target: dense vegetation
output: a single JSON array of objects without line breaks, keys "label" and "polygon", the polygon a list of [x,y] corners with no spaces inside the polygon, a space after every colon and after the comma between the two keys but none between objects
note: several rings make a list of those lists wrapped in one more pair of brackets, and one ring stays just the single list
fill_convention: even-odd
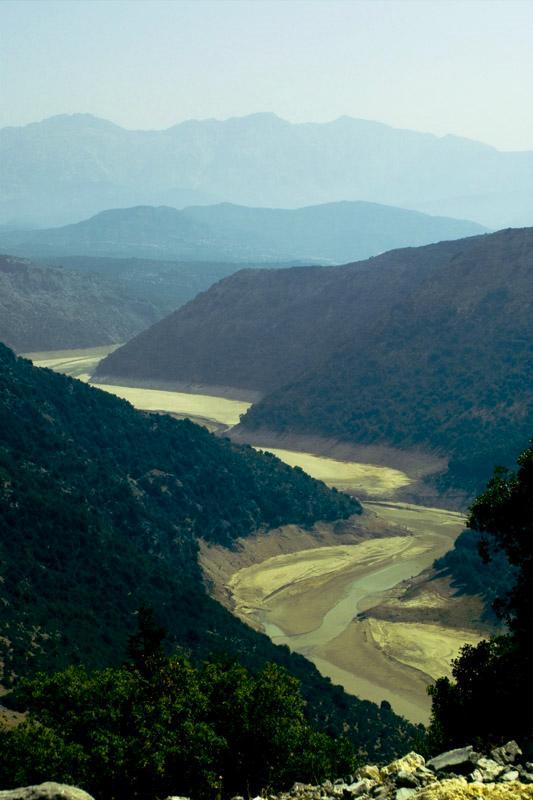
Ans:
[{"label": "dense vegetation", "polygon": [[485,491],[473,504],[469,519],[470,527],[480,532],[490,545],[502,551],[514,569],[515,579],[500,597],[496,609],[510,630],[507,634],[483,641],[476,646],[465,646],[453,667],[453,682],[446,678],[439,679],[431,690],[433,701],[430,735],[435,749],[463,744],[467,741],[480,743],[500,743],[514,737],[533,750],[533,704],[531,690],[531,676],[533,672],[533,618],[531,614],[531,599],[533,587],[533,445],[519,457],[519,470],[515,473],[498,470]]},{"label": "dense vegetation", "polygon": [[451,586],[461,594],[477,595],[483,598],[485,608],[484,617],[487,622],[497,624],[499,620],[495,607],[499,598],[506,595],[516,580],[516,568],[511,565],[504,551],[492,547],[488,553],[489,544],[484,536],[478,532],[467,529],[457,538],[452,549],[434,563],[434,568],[451,577]]},{"label": "dense vegetation", "polygon": [[333,490],[273,457],[217,438],[188,421],[179,422],[167,416],[140,414],[124,401],[49,370],[39,370],[0,345],[0,546],[2,610],[0,640],[6,677],[41,669],[52,670],[77,662],[91,668],[121,664],[138,606],[150,604],[169,633],[169,648],[180,648],[195,659],[226,651],[255,671],[269,660],[285,666],[301,679],[308,718],[333,733],[347,732],[356,747],[383,759],[407,747],[415,729],[386,709],[350,697],[321,677],[312,664],[247,627],[207,596],[197,562],[197,536],[231,547],[236,538],[259,529],[292,522],[308,525],[319,519],[338,519],[361,511],[356,500]]},{"label": "dense vegetation", "polygon": [[[59,635],[64,659],[71,657],[73,648],[94,664],[125,635],[128,614],[153,593],[168,616],[174,616],[173,630],[194,627],[203,605],[195,599],[201,583],[196,558],[196,536],[229,546],[237,537],[288,522],[309,524],[320,518],[332,519],[360,511],[358,502],[309,478],[300,470],[293,470],[272,456],[258,454],[250,448],[239,448],[186,421],[178,422],[166,416],[141,415],[125,402],[48,370],[38,370],[2,347],[0,382],[1,477],[2,505],[0,509],[4,568],[2,593],[9,606],[1,628],[15,648],[17,623],[29,612],[28,630],[37,626],[39,642],[48,652]],[[106,598],[115,590],[120,597],[115,605]],[[94,642],[90,631],[105,620]],[[177,613],[182,606],[188,614]],[[179,583],[171,575],[178,572]]]},{"label": "dense vegetation", "polygon": [[44,267],[14,256],[0,255],[0,340],[21,352],[77,348],[123,342],[159,319],[168,308],[142,296],[120,281],[92,274],[81,275],[73,271]]},{"label": "dense vegetation", "polygon": [[393,304],[361,340],[345,344],[329,360],[298,381],[275,392],[249,411],[243,422],[250,429],[264,426],[280,430],[307,431],[311,427],[325,435],[358,442],[382,442],[406,448],[421,446],[451,456],[447,475],[438,480],[442,490],[456,485],[474,495],[488,478],[491,463],[510,467],[530,433],[533,416],[533,319],[530,302],[532,292],[533,228],[469,240],[440,269],[422,279],[413,292],[398,305]]},{"label": "dense vegetation", "polygon": [[32,785],[49,779],[82,787],[98,798],[109,800],[162,798],[175,794],[196,797],[231,796],[237,792],[255,795],[262,789],[286,787],[296,780],[318,780],[354,769],[354,754],[345,739],[334,739],[313,729],[306,720],[298,681],[277,665],[267,664],[254,675],[236,663],[220,660],[195,666],[183,657],[164,658],[162,651],[137,650],[136,658],[124,666],[89,672],[79,666],[51,675],[41,673],[19,684],[14,702],[29,712],[29,716],[16,730],[0,732],[0,786]]},{"label": "dense vegetation", "polygon": [[221,279],[241,269],[243,264],[233,264],[228,262],[172,261],[134,257],[130,258],[118,258],[87,256],[69,256],[55,257],[47,256],[46,263],[77,272],[98,274],[109,280],[118,281],[126,288],[129,295],[145,300],[156,307],[160,318],[172,312]]},{"label": "dense vegetation", "polygon": [[244,433],[260,435],[261,430],[320,435],[358,443],[381,443],[403,448],[421,448],[450,457],[449,472],[438,480],[441,489],[457,486],[473,496],[488,480],[492,463],[511,466],[530,432],[533,415],[532,332],[533,229],[529,228],[388,253],[370,260],[338,268],[314,268],[268,271],[242,271],[217,285],[112,354],[100,364],[97,374],[135,379],[186,381],[258,391],[266,395],[243,416]]}]

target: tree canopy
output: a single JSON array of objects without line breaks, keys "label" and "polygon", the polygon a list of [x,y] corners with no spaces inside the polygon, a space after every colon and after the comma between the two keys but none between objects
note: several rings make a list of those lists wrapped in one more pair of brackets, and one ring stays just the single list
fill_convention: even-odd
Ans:
[{"label": "tree canopy", "polygon": [[297,680],[277,665],[267,664],[254,676],[238,663],[214,659],[195,668],[186,658],[174,657],[157,661],[149,671],[131,665],[88,672],[84,667],[70,667],[56,674],[41,673],[22,682],[16,693],[18,703],[29,711],[28,719],[12,731],[0,731],[0,786],[32,785],[49,779],[81,786],[101,800],[149,799],[178,794],[197,797],[257,793],[263,789],[287,787],[297,779],[315,781],[354,769],[354,753],[345,740],[336,740],[312,728],[304,716],[304,705]]},{"label": "tree canopy", "polygon": [[533,745],[533,700],[531,692],[531,677],[533,673],[533,617],[531,613],[531,599],[533,595],[533,446],[519,455],[517,472],[497,469],[483,494],[473,503],[469,516],[469,527],[482,534],[480,544],[482,555],[489,559],[491,547],[503,553],[513,568],[514,582],[497,600],[495,607],[498,614],[508,624],[508,633],[481,642],[476,646],[465,646],[453,664],[453,681],[441,677],[430,690],[432,701],[432,717],[430,739],[435,749],[461,745],[467,742],[496,744],[514,737]]}]

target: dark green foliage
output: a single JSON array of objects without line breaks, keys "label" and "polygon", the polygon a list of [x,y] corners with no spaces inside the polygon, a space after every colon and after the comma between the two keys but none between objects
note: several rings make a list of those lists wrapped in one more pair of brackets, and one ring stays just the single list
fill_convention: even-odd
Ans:
[{"label": "dark green foliage", "polygon": [[120,667],[88,673],[78,666],[53,675],[40,674],[20,684],[16,701],[31,712],[28,720],[11,732],[0,732],[0,784],[4,787],[33,784],[52,779],[81,786],[102,800],[163,797],[175,794],[197,797],[210,797],[219,789],[228,797],[238,791],[256,794],[262,789],[288,787],[295,779],[314,781],[353,770],[355,759],[346,745],[312,729],[304,718],[304,706],[297,681],[284,670],[270,663],[254,676],[235,663],[209,662],[196,669],[185,659],[176,657],[164,661],[149,674]]},{"label": "dark green foliage", "polygon": [[434,568],[451,577],[451,584],[460,594],[478,595],[483,598],[485,608],[484,617],[488,623],[497,624],[498,618],[494,607],[499,598],[505,597],[515,583],[517,569],[511,566],[505,552],[491,547],[490,557],[484,558],[480,551],[487,542],[480,532],[467,529],[457,538],[452,549],[434,563]]},{"label": "dark green foliage", "polygon": [[525,661],[513,638],[508,635],[481,641],[477,646],[466,645],[452,666],[453,681],[441,677],[429,690],[432,700],[432,717],[429,732],[429,746],[434,753],[471,743],[481,749],[515,739],[526,745],[533,732],[531,713],[533,709],[529,688],[531,679],[531,659]]},{"label": "dark green foliage", "polygon": [[503,603],[501,612],[522,647],[529,647],[533,639],[533,616],[531,612],[531,600],[533,589],[533,443],[518,458],[519,469],[516,473],[501,469],[496,470],[493,478],[489,483],[487,489],[474,503],[470,512],[469,523],[471,527],[482,532],[494,545],[505,552],[510,563],[517,571],[517,578],[508,597],[501,597]]},{"label": "dark green foliage", "polygon": [[211,653],[229,653],[254,671],[270,660],[284,666],[301,679],[307,717],[324,730],[337,734],[345,730],[358,749],[384,760],[410,747],[414,726],[370,703],[350,697],[321,677],[313,665],[247,627],[207,596],[197,561],[197,535],[226,546],[257,529],[294,521],[306,525],[318,519],[337,519],[360,511],[356,500],[326,487],[271,456],[218,439],[188,421],[179,422],[167,416],[139,414],[125,401],[50,371],[36,369],[0,345],[0,527],[1,597],[0,641],[6,676],[42,669],[60,669],[74,663],[98,668],[123,662],[138,607],[151,606],[168,632],[168,649],[179,648],[199,660]]},{"label": "dark green foliage", "polygon": [[533,698],[531,692],[531,676],[533,672],[533,617],[531,613],[531,600],[533,588],[533,446],[519,456],[519,470],[514,474],[500,468],[496,471],[486,490],[474,503],[470,511],[469,526],[485,535],[488,545],[501,551],[507,559],[507,576],[511,567],[515,579],[501,585],[503,591],[496,607],[499,614],[508,624],[510,633],[473,646],[465,646],[453,666],[453,683],[445,678],[440,679],[430,691],[433,700],[430,738],[435,750],[474,741],[491,744],[515,738],[533,747]]},{"label": "dark green foliage", "polygon": [[145,677],[152,675],[160,668],[164,659],[164,653],[163,642],[166,637],[166,630],[157,623],[153,609],[148,607],[141,607],[138,612],[138,630],[129,636],[127,648],[127,656],[132,667]]},{"label": "dark green foliage", "polygon": [[[1,546],[4,556],[2,594],[8,604],[0,630],[11,642],[13,649],[6,657],[20,671],[20,652],[28,650],[29,629],[36,627],[37,643],[56,660],[55,643],[67,660],[73,657],[97,665],[114,642],[122,653],[134,610],[145,602],[164,609],[163,621],[173,617],[171,632],[186,643],[207,611],[208,598],[195,599],[201,588],[196,536],[227,545],[255,530],[288,522],[311,523],[316,519],[341,517],[360,510],[358,503],[345,495],[330,492],[326,487],[276,459],[213,437],[203,428],[165,416],[139,414],[126,402],[49,371],[36,369],[4,348],[1,352],[0,393]],[[117,602],[110,603],[109,594],[118,593]]]}]

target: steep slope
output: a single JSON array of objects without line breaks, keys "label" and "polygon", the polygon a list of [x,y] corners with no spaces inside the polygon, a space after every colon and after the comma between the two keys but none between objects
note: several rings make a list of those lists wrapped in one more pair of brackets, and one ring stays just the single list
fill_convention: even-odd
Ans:
[{"label": "steep slope", "polygon": [[[3,573],[2,591],[12,604],[15,619],[23,612],[16,588],[26,572],[24,597],[40,604],[41,615],[32,622],[41,630],[39,641],[46,651],[45,633],[58,626],[50,605],[55,603],[66,629],[71,631],[92,583],[95,591],[86,614],[81,615],[89,629],[97,605],[113,622],[110,630],[98,634],[99,650],[106,652],[102,636],[117,635],[121,624],[127,627],[124,612],[150,590],[148,579],[157,562],[175,568],[185,585],[180,594],[199,593],[195,536],[229,545],[234,539],[265,526],[272,527],[288,522],[311,523],[316,519],[341,517],[360,511],[359,503],[347,496],[329,491],[325,486],[270,456],[259,455],[249,448],[242,449],[209,435],[203,428],[163,416],[143,416],[125,402],[63,376],[33,366],[1,346],[2,477],[2,536],[8,567]],[[114,547],[129,554],[114,579],[111,571],[95,569],[108,543],[111,561]],[[104,589],[121,593],[129,563],[140,584],[129,599],[126,592],[114,610]],[[156,559],[144,578],[139,576],[134,553],[144,562]],[[155,585],[152,589],[162,606],[171,601]],[[98,649],[89,640],[76,643],[79,648],[91,646],[97,658]],[[61,593],[73,581],[70,600]]]},{"label": "steep slope", "polygon": [[449,473],[442,485],[457,484],[474,494],[487,479],[494,463],[511,466],[530,434],[533,412],[533,229],[502,232],[473,243],[430,279],[426,279],[402,304],[392,306],[355,346],[349,341],[301,380],[280,390],[250,410],[243,424],[248,429],[263,427],[295,431],[319,430],[323,435],[358,442],[388,442],[403,448],[424,447],[450,456]]},{"label": "steep slope", "polygon": [[181,211],[168,207],[141,206],[132,208],[107,210],[87,220],[68,226],[30,232],[19,231],[0,234],[0,242],[12,252],[38,257],[85,256],[239,262],[334,263],[371,256],[390,248],[456,238],[483,232],[482,226],[472,222],[431,216],[403,209],[362,202],[343,202],[292,210],[249,208],[229,204],[187,208]]},{"label": "steep slope", "polygon": [[30,226],[59,225],[85,218],[107,208],[145,204],[178,206],[225,201],[252,206],[293,207],[347,200],[364,200],[474,220],[491,227],[532,224],[533,216],[533,153],[504,153],[486,145],[454,136],[439,137],[414,131],[395,129],[377,122],[343,117],[329,123],[291,124],[269,113],[225,120],[190,120],[163,131],[130,131],[87,114],[58,116],[22,127],[0,129],[0,223],[18,223]]},{"label": "steep slope", "polygon": [[135,609],[149,603],[169,632],[171,643],[198,659],[213,651],[237,657],[254,670],[269,660],[285,665],[302,680],[310,719],[333,732],[346,729],[356,745],[377,755],[397,752],[409,746],[413,728],[386,709],[349,697],[320,677],[312,665],[249,629],[207,596],[197,561],[197,537],[231,546],[236,537],[285,522],[344,518],[361,510],[357,501],[334,491],[274,458],[211,436],[205,429],[164,416],[142,415],[125,402],[69,378],[35,367],[0,345],[0,562],[2,566],[0,638],[4,677],[41,667],[56,668],[76,661],[92,666],[122,663],[127,636],[135,626]]},{"label": "steep slope", "polygon": [[523,229],[388,253],[374,259],[342,267],[238,272],[103,360],[98,369],[99,378],[200,383],[268,394],[250,409],[240,425],[248,432],[264,429],[295,433],[312,433],[354,442],[385,443],[401,447],[420,447],[451,456],[455,482],[473,491],[485,478],[494,461],[512,462],[529,433],[532,412],[531,319],[533,229]]},{"label": "steep slope", "polygon": [[266,393],[291,382],[328,358],[348,341],[357,343],[377,320],[394,306],[403,303],[422,282],[465,249],[486,240],[482,237],[390,252],[372,259],[340,267],[306,267],[278,270],[243,270],[218,283],[176,312],[140,334],[101,363],[96,373],[98,377],[111,376],[131,380],[139,378],[156,382],[174,381],[220,385]]},{"label": "steep slope", "polygon": [[118,282],[114,282],[95,275],[81,275],[71,271],[42,267],[27,260],[11,256],[0,255],[0,340],[19,351],[48,350],[63,348],[79,348],[125,341],[160,318],[166,308],[143,299]]},{"label": "steep slope", "polygon": [[47,264],[85,273],[96,273],[110,280],[118,281],[126,287],[129,293],[157,306],[161,313],[161,317],[173,311],[195,297],[199,292],[204,291],[219,280],[241,269],[243,265],[226,262],[200,261],[170,261],[159,259],[97,257],[93,256],[64,256],[47,258]]}]

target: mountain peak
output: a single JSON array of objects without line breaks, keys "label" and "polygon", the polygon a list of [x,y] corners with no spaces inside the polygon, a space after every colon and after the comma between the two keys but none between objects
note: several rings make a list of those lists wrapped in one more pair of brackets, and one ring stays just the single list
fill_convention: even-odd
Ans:
[{"label": "mountain peak", "polygon": [[87,113],[80,112],[69,114],[58,114],[20,127],[27,129],[41,127],[39,128],[58,129],[81,130],[89,128],[102,130],[109,129],[122,130],[122,128],[109,120]]}]

